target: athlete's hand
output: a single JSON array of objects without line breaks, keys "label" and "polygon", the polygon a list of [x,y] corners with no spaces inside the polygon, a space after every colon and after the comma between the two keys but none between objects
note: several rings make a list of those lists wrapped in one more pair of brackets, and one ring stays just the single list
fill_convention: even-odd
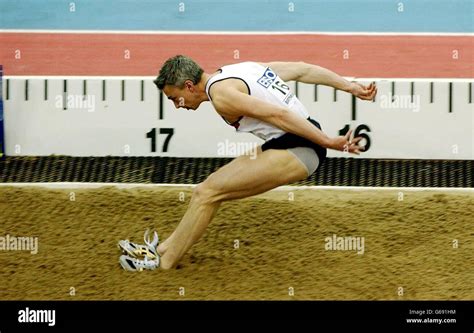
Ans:
[{"label": "athlete's hand", "polygon": [[362,138],[363,137],[358,137],[351,139],[351,137],[353,130],[349,130],[344,136],[339,136],[331,139],[331,142],[329,148],[337,150],[355,154],[358,155],[362,152],[364,151],[364,147],[358,145],[358,144]]},{"label": "athlete's hand", "polygon": [[366,86],[356,82],[352,82],[351,85],[349,92],[355,96],[363,100],[373,100],[375,97],[377,93],[377,88],[374,82],[370,83],[370,85]]}]

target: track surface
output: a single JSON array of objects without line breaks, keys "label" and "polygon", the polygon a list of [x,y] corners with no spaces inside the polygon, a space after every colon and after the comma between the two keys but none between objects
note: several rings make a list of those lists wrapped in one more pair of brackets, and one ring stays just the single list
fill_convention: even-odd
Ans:
[{"label": "track surface", "polygon": [[468,36],[358,36],[344,35],[340,36],[318,35],[234,35],[104,34],[0,33],[0,64],[4,65],[5,75],[103,75],[155,76],[163,62],[169,57],[183,53],[195,59],[206,71],[213,71],[226,64],[250,60],[255,61],[304,61],[317,64],[331,69],[342,75],[366,78],[471,78],[473,73],[474,37]]}]

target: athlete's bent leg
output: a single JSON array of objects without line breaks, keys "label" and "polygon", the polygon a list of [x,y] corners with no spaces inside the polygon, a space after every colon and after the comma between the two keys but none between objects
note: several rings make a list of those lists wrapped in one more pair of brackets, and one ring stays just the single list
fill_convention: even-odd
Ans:
[{"label": "athlete's bent leg", "polygon": [[175,267],[178,262],[189,249],[202,235],[223,201],[243,198],[262,193],[282,185],[308,178],[308,171],[295,155],[285,150],[277,150],[271,149],[263,152],[259,150],[255,159],[244,156],[238,157],[212,174],[202,183],[195,188],[188,208],[179,225],[170,237],[158,247],[158,252],[162,255],[160,266],[164,269]]}]

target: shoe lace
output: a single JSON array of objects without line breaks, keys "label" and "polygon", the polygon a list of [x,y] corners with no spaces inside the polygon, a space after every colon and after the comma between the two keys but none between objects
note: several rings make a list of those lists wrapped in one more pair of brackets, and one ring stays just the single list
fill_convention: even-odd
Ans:
[{"label": "shoe lace", "polygon": [[146,245],[150,248],[156,248],[159,242],[159,238],[157,233],[158,232],[154,231],[154,236],[152,241],[150,242],[149,234],[149,230],[148,228],[145,232],[144,237],[144,241]]}]

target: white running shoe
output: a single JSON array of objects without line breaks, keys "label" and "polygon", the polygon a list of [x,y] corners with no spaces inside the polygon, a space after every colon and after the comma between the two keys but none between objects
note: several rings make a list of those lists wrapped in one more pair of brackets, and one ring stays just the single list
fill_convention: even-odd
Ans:
[{"label": "white running shoe", "polygon": [[147,230],[144,236],[144,240],[145,244],[139,244],[131,242],[127,239],[128,240],[119,240],[118,246],[124,253],[131,257],[137,258],[142,257],[152,260],[159,258],[157,251],[157,247],[159,242],[159,238],[157,233],[155,230],[153,239],[150,243],[149,238],[149,230]]},{"label": "white running shoe", "polygon": [[119,261],[123,269],[127,271],[137,271],[150,270],[154,270],[159,267],[160,260],[158,255],[156,259],[150,260],[146,257],[142,260],[131,257],[126,255],[121,255]]}]

